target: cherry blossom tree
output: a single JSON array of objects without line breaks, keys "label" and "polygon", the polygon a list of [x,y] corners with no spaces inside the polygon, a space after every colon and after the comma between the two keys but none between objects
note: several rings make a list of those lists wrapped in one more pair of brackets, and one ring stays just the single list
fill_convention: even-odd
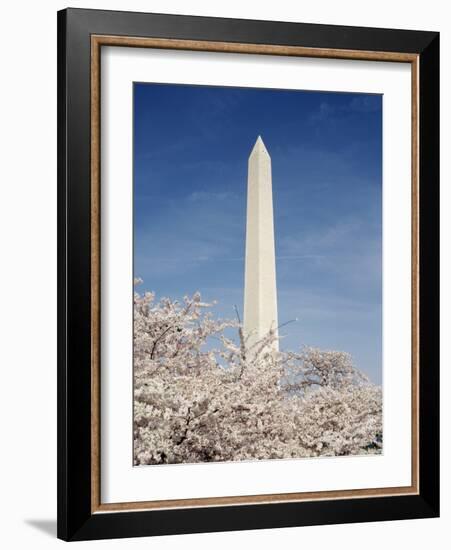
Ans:
[{"label": "cherry blossom tree", "polygon": [[[271,344],[277,336],[273,330],[254,345],[249,346],[239,320],[217,320],[211,313],[212,304],[202,302],[199,292],[179,302],[165,298],[156,303],[154,293],[134,294],[134,465],[306,457],[354,455],[380,452],[382,444],[382,399],[380,387],[371,384],[365,375],[353,366],[349,354],[305,347],[296,352],[271,350]],[[237,334],[236,340],[228,335],[231,330]]]}]

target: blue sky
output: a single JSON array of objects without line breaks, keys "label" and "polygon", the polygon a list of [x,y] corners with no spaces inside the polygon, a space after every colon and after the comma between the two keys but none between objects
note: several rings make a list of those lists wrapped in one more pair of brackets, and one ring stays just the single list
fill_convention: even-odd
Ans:
[{"label": "blue sky", "polygon": [[235,303],[242,312],[243,302],[247,160],[258,135],[262,136],[272,160],[279,324],[298,317],[298,322],[283,327],[281,349],[298,349],[303,344],[351,352],[355,363],[377,383],[381,383],[382,329],[382,95],[134,83],[134,273],[145,281],[140,290],[154,290],[158,296],[178,298],[199,290],[205,300],[218,300],[214,311],[218,316],[232,318]]}]

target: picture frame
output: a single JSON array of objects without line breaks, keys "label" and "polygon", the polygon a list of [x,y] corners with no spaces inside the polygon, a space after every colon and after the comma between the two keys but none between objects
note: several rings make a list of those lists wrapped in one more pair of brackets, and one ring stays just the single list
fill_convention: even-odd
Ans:
[{"label": "picture frame", "polygon": [[[81,540],[342,523],[437,517],[439,513],[439,33],[433,32],[369,28],[77,9],[58,11],[58,537],[64,540]],[[103,47],[163,49],[167,50],[302,58],[405,63],[411,66],[411,206],[412,210],[411,291],[412,364],[411,407],[412,474],[410,486],[309,492],[290,491],[285,493],[155,501],[131,502],[101,503],[100,414],[101,259],[100,248],[101,211],[100,54]]]}]

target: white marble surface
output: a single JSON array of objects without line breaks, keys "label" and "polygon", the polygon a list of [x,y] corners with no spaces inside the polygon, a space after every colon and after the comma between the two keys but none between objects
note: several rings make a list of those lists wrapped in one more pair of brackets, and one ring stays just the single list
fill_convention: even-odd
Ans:
[{"label": "white marble surface", "polygon": [[[274,224],[272,190],[271,158],[260,136],[259,135],[249,158],[248,173],[246,236],[245,279],[244,308],[244,332],[249,337],[247,341],[249,347],[268,333],[271,328],[276,329],[278,324],[275,255]],[[274,349],[278,349],[278,341],[274,341],[273,345]]]}]

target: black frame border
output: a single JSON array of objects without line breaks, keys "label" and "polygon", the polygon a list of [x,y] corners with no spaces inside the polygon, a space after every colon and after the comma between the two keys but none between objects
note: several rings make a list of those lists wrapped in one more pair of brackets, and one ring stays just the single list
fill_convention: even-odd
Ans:
[{"label": "black frame border", "polygon": [[[64,540],[81,540],[328,524],[438,517],[439,513],[439,33],[432,32],[353,27],[78,9],[69,8],[58,13],[58,429],[58,537]],[[93,34],[275,45],[418,54],[420,68],[419,91],[419,329],[420,371],[419,404],[420,491],[418,495],[176,509],[101,513],[91,513],[91,249],[90,203],[91,191],[90,42]]]}]

